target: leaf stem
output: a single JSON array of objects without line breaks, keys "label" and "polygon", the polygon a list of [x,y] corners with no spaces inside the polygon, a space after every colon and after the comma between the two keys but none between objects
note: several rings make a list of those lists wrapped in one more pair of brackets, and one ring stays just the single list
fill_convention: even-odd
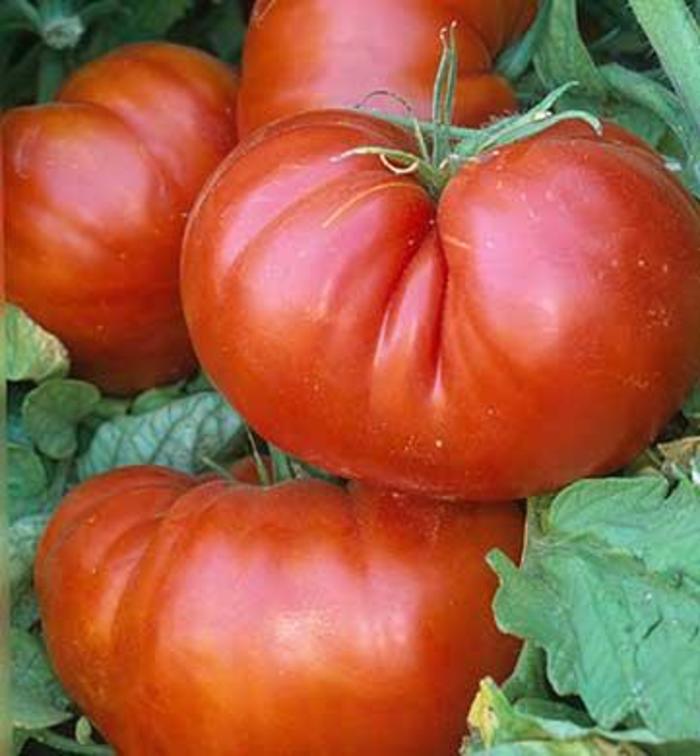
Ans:
[{"label": "leaf stem", "polygon": [[70,738],[60,735],[49,730],[31,731],[30,737],[38,742],[57,749],[64,753],[79,754],[86,756],[114,756],[115,752],[108,746],[95,744],[81,744]]},{"label": "leaf stem", "polygon": [[250,427],[246,423],[245,427],[251,449],[251,454],[253,458],[261,485],[265,487],[272,485],[272,480],[264,461],[259,451],[258,445]]}]

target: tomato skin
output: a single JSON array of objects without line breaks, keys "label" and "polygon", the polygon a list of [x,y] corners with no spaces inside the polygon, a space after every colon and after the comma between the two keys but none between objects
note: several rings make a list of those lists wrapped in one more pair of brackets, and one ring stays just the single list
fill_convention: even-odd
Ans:
[{"label": "tomato skin", "polygon": [[111,393],[126,394],[186,376],[193,369],[194,359],[184,323],[178,292],[179,253],[187,212],[205,179],[235,143],[236,75],[220,62],[199,51],[164,43],[149,43],[123,47],[75,72],[52,104],[10,110],[2,119],[4,180],[7,186],[6,229],[7,296],[68,345],[75,376],[86,378]]},{"label": "tomato skin", "polygon": [[216,481],[198,483],[165,469],[141,467],[113,471],[77,487],[58,508],[40,545],[35,574],[45,636],[53,663],[67,690],[123,756],[184,753],[205,756],[356,754],[439,756],[455,753],[465,729],[466,713],[481,676],[504,677],[513,666],[519,643],[497,632],[489,606],[497,583],[483,560],[489,548],[500,547],[517,560],[522,540],[523,517],[517,504],[463,506],[353,485],[347,490],[317,480],[287,482],[267,488]]},{"label": "tomato skin", "polygon": [[472,161],[450,182],[437,205],[411,176],[393,176],[372,157],[332,158],[363,143],[396,146],[400,137],[368,116],[342,111],[299,116],[267,128],[223,164],[202,196],[188,228],[183,256],[183,299],[193,342],[206,373],[260,434],[287,451],[331,472],[396,488],[469,499],[507,499],[552,490],[578,478],[614,470],[643,449],[680,404],[700,370],[700,222],[692,200],[654,154],[620,128],[609,127],[603,140],[582,123],[571,123]]},{"label": "tomato skin", "polygon": [[[336,107],[354,108],[372,92],[389,92],[406,100],[419,118],[428,118],[431,112],[432,88],[440,53],[440,31],[456,21],[455,33],[459,58],[459,70],[455,106],[455,123],[474,125],[517,107],[509,83],[492,72],[495,56],[529,26],[536,12],[537,0],[375,0],[371,3],[352,0],[258,0],[252,14],[243,54],[243,72],[239,105],[239,131],[243,136],[280,117],[314,109]],[[396,98],[385,94],[371,97],[366,106],[405,116],[405,106]]]}]

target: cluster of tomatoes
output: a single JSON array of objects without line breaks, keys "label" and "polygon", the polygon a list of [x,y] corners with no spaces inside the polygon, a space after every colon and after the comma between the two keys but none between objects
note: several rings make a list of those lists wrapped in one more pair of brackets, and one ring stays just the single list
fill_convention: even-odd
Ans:
[{"label": "cluster of tomatoes", "polygon": [[414,173],[394,170],[362,147],[417,153],[413,133],[353,107],[364,101],[387,112],[402,112],[396,92],[423,118],[429,117],[440,30],[454,20],[459,63],[454,102],[455,121],[472,125],[516,107],[510,85],[491,71],[495,55],[527,28],[537,8],[534,0],[376,0],[371,3],[261,0],[253,11],[240,80],[224,64],[200,52],[164,43],[127,46],[85,66],[67,81],[53,104],[10,111],[3,120],[8,296],[68,345],[75,373],[119,395],[188,376],[197,358],[216,386],[260,434],[290,453],[353,481],[346,489],[314,479],[263,485],[247,461],[233,469],[234,482],[146,467],[115,470],[78,486],[58,509],[41,544],[35,573],[47,645],[65,687],[121,754],[366,754],[431,756],[456,752],[479,678],[509,673],[518,645],[497,633],[489,607],[495,584],[482,558],[494,545],[517,557],[522,541],[522,515],[513,499],[554,489],[574,479],[616,469],[651,441],[700,373],[700,221],[690,198],[653,151],[616,126],[597,132],[575,120],[466,161],[436,198]]}]

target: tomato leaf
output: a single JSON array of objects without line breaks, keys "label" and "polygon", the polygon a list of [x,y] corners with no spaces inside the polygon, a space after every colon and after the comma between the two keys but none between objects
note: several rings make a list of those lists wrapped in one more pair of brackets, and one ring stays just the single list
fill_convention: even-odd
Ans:
[{"label": "tomato leaf", "polygon": [[204,458],[215,459],[233,446],[244,441],[245,432],[242,420],[219,395],[213,392],[203,392],[172,401],[165,406],[142,414],[123,417],[104,423],[97,431],[87,451],[79,460],[78,471],[81,480],[116,467],[137,464],[160,464],[188,472],[197,472],[205,468]]},{"label": "tomato leaf", "polygon": [[48,378],[63,376],[68,373],[69,365],[68,353],[60,341],[37,324],[19,308],[7,303],[5,313],[6,363],[6,378],[11,381],[30,381],[39,382]]},{"label": "tomato leaf", "polygon": [[211,2],[208,7],[181,20],[169,33],[169,37],[177,42],[210,49],[221,59],[231,62],[239,59],[246,28],[243,8],[240,0],[217,0],[216,4]]},{"label": "tomato leaf", "polygon": [[146,3],[141,0],[125,0],[124,4],[131,12],[131,25],[135,28],[156,35],[163,35],[177,21],[183,17],[193,4],[193,0],[150,0]]},{"label": "tomato leaf", "polygon": [[686,400],[682,408],[682,411],[686,418],[695,421],[700,421],[700,384],[696,384],[691,393]]},{"label": "tomato leaf", "polygon": [[135,398],[131,407],[131,414],[142,414],[159,409],[182,395],[185,382],[180,381],[169,386],[157,387],[147,390],[141,393]]},{"label": "tomato leaf", "polygon": [[492,680],[486,679],[482,683],[469,715],[471,737],[466,740],[461,751],[463,756],[494,753],[515,756],[522,754],[540,754],[550,756],[644,756],[644,752],[634,743],[655,743],[659,741],[646,730],[635,730],[611,732],[601,730],[593,725],[584,713],[564,703],[534,699],[524,699],[513,705]]},{"label": "tomato leaf", "polygon": [[215,390],[211,382],[204,372],[200,371],[193,379],[186,384],[185,389],[185,393],[190,394],[206,391],[211,391]]},{"label": "tomato leaf", "polygon": [[541,40],[548,29],[552,0],[542,0],[535,20],[524,35],[502,52],[496,62],[495,70],[500,74],[511,81],[515,81],[525,74],[532,62],[535,53],[541,44]]},{"label": "tomato leaf", "polygon": [[608,102],[605,107],[605,116],[643,139],[652,146],[657,148],[668,131],[667,123],[646,107],[627,101],[620,102]]},{"label": "tomato leaf", "polygon": [[548,90],[572,81],[578,82],[584,94],[602,97],[607,93],[607,84],[598,71],[580,35],[577,19],[576,0],[551,0],[546,26],[542,32],[534,58],[535,70]]},{"label": "tomato leaf", "polygon": [[33,515],[18,520],[11,525],[8,531],[8,558],[12,625],[20,627],[27,627],[35,616],[36,609],[32,588],[32,570],[37,547],[48,520],[48,515]]},{"label": "tomato leaf", "polygon": [[23,424],[28,434],[39,450],[50,458],[59,460],[71,457],[78,449],[77,427],[81,420],[89,415],[100,401],[100,392],[96,387],[86,382],[70,379],[51,379],[32,390],[25,398],[22,408]]},{"label": "tomato leaf", "polygon": [[13,443],[8,443],[6,447],[7,459],[7,476],[8,514],[10,521],[21,515],[27,513],[26,500],[34,501],[45,492],[48,482],[47,473],[41,459],[31,447]]},{"label": "tomato leaf", "polygon": [[611,729],[633,716],[658,737],[667,741],[700,739],[697,703],[700,698],[700,548],[700,493],[684,478],[674,488],[662,476],[641,476],[637,478],[579,481],[561,492],[541,517],[541,531],[533,528],[521,569],[500,552],[493,552],[488,559],[502,581],[494,603],[500,628],[530,641],[546,650],[548,679],[558,694],[580,696],[594,720],[604,729]]},{"label": "tomato leaf", "polygon": [[52,726],[68,720],[72,717],[69,701],[53,673],[43,646],[37,637],[23,630],[11,627],[9,635],[11,659],[11,703],[10,707],[12,722],[15,727],[27,730],[39,729]]},{"label": "tomato leaf", "polygon": [[551,697],[551,690],[546,678],[546,657],[543,650],[531,643],[526,642],[523,646],[514,670],[511,675],[502,686],[503,691],[510,701],[515,701],[521,698],[540,698],[547,699]]}]

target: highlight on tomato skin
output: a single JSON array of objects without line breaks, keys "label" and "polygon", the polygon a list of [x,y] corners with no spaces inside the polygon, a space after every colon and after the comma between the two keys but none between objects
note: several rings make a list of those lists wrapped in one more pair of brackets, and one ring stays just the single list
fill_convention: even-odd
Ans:
[{"label": "highlight on tomato skin", "polygon": [[492,71],[497,54],[526,30],[536,14],[537,0],[458,0],[376,0],[367,3],[354,0],[299,0],[295,2],[260,0],[254,6],[244,46],[238,124],[243,137],[275,119],[309,110],[340,107],[355,108],[361,103],[384,112],[406,115],[406,105],[419,118],[430,118],[433,80],[439,56],[439,31],[455,22],[460,63],[455,104],[455,124],[477,125],[518,107],[510,83]]},{"label": "highlight on tomato skin", "polygon": [[[447,755],[457,752],[471,701],[482,676],[502,679],[511,671],[519,643],[498,633],[489,607],[497,584],[483,558],[492,547],[502,549],[517,561],[523,541],[523,515],[517,503],[459,505],[352,484],[347,489],[317,480],[286,481],[269,487],[210,479],[203,481],[160,467],[131,467],[96,476],[72,490],[53,515],[39,548],[35,577],[44,632],[51,660],[66,690],[120,754],[195,753],[205,756],[261,754],[374,754],[378,756]],[[254,483],[252,462],[243,463],[235,470]]]},{"label": "highlight on tomato skin", "polygon": [[8,298],[63,341],[71,355],[73,375],[95,383],[111,394],[127,394],[186,377],[196,364],[182,315],[178,283],[180,247],[187,214],[205,179],[236,142],[236,102],[239,83],[235,72],[216,58],[194,49],[163,42],[126,45],[78,69],[61,88],[55,103],[12,109],[2,117],[3,166],[6,195],[5,256]]},{"label": "highlight on tomato skin", "polygon": [[183,249],[182,285],[185,313],[199,360],[216,386],[263,437],[304,460],[342,476],[440,496],[470,499],[509,499],[555,490],[575,479],[617,470],[649,444],[682,402],[700,370],[700,221],[692,199],[659,158],[622,128],[607,126],[600,137],[586,123],[571,120],[526,140],[503,146],[463,165],[436,201],[414,175],[396,175],[372,155],[346,154],[368,145],[416,152],[409,133],[370,116],[348,111],[320,111],[292,117],[264,128],[226,159],[201,196],[189,222]]}]

